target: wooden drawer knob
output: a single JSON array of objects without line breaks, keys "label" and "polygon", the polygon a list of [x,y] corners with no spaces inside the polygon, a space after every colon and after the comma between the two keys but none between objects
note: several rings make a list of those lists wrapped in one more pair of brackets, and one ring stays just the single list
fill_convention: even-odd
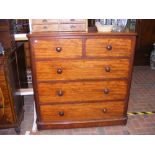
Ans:
[{"label": "wooden drawer knob", "polygon": [[107,45],[106,48],[108,51],[112,50],[112,45]]},{"label": "wooden drawer knob", "polygon": [[109,94],[109,89],[107,88],[104,89],[104,94]]},{"label": "wooden drawer knob", "polygon": [[64,116],[64,112],[62,111],[61,110],[58,114],[60,115],[58,116]]},{"label": "wooden drawer knob", "polygon": [[62,69],[60,68],[57,69],[57,74],[62,74]]},{"label": "wooden drawer knob", "polygon": [[101,112],[106,113],[107,111],[107,109],[105,108],[101,110],[103,111]]},{"label": "wooden drawer knob", "polygon": [[108,66],[106,66],[105,69],[106,72],[110,72],[111,70],[112,69]]},{"label": "wooden drawer knob", "polygon": [[62,48],[60,47],[56,47],[56,51],[59,52],[63,51],[62,50]]},{"label": "wooden drawer knob", "polygon": [[62,90],[58,90],[60,91],[57,91],[57,95],[59,96],[63,96],[63,94],[64,94]]}]

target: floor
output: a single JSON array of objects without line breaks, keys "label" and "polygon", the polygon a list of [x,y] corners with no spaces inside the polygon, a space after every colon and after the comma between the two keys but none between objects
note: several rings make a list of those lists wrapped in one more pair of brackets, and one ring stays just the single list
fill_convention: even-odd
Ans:
[{"label": "floor", "polygon": [[[118,126],[98,127],[88,128],[66,129],[60,129],[46,130],[34,132],[32,132],[33,116],[33,100],[34,102],[33,96],[26,96],[24,97],[25,101],[25,107],[24,105],[25,113],[24,120],[21,124],[21,135],[29,134],[32,135],[155,135],[155,114],[129,115],[127,125],[123,126]],[[155,70],[151,70],[148,66],[141,66],[139,67],[134,67],[132,82],[130,95],[129,102],[128,112],[151,112],[155,111]],[[4,130],[0,130],[0,134],[3,135],[12,135],[16,134],[14,130],[15,129],[6,129]]]}]

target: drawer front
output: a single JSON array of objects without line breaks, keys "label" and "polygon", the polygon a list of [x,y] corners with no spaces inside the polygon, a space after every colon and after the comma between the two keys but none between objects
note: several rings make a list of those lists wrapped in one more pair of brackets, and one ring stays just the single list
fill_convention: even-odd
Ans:
[{"label": "drawer front", "polygon": [[53,103],[67,102],[72,101],[70,102],[79,101],[87,101],[110,100],[125,99],[127,91],[127,82],[122,80],[119,81],[110,81],[82,82],[77,82],[57,83],[38,83],[38,88],[39,102],[44,103],[50,103],[55,102]]},{"label": "drawer front", "polygon": [[86,31],[86,24],[60,24],[60,31]]},{"label": "drawer front", "polygon": [[54,61],[37,61],[36,64],[36,70],[37,80],[49,80],[47,81],[54,80],[67,80],[86,79],[96,79],[113,78],[117,78],[128,77],[129,67],[129,60],[127,59],[117,59],[113,60],[107,59],[109,60],[98,59],[100,60],[69,60],[65,61],[60,60]]},{"label": "drawer front", "polygon": [[31,23],[32,21],[32,25],[37,24],[48,24],[59,23],[59,19],[32,19]]},{"label": "drawer front", "polygon": [[95,120],[110,119],[114,118],[112,119],[120,118],[123,116],[123,112],[125,104],[121,102],[111,102],[106,103],[92,103],[74,104],[56,105],[52,105],[40,106],[41,120],[42,121],[48,122],[57,121],[84,121]]},{"label": "drawer front", "polygon": [[53,39],[49,40],[34,40],[34,44],[33,42],[32,44],[34,50],[34,53],[36,58],[81,58],[82,54],[82,40],[80,39]]},{"label": "drawer front", "polygon": [[46,24],[42,25],[33,25],[32,27],[32,31],[35,32],[40,32],[53,31],[59,31],[59,25],[57,24],[47,25],[49,24]]},{"label": "drawer front", "polygon": [[122,39],[116,38],[111,39],[113,38],[106,38],[102,39],[87,39],[86,42],[86,55],[92,57],[100,57],[115,56],[113,57],[118,56],[125,56],[130,57],[132,53],[131,50],[131,45],[132,41],[129,39],[124,39],[126,38]]},{"label": "drawer front", "polygon": [[86,19],[62,19],[61,18],[60,23],[86,23]]}]

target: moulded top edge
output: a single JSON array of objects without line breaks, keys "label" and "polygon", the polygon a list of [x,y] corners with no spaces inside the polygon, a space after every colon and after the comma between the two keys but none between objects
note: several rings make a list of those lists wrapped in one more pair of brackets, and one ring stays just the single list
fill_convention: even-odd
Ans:
[{"label": "moulded top edge", "polygon": [[34,32],[36,33],[27,34],[28,39],[29,38],[34,37],[51,37],[58,36],[56,37],[61,36],[135,36],[138,34],[134,32]]}]

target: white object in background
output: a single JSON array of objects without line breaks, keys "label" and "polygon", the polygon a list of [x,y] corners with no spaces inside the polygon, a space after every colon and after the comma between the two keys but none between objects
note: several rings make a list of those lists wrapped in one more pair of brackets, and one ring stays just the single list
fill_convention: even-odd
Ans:
[{"label": "white object in background", "polygon": [[22,95],[20,96],[29,95],[33,95],[34,94],[33,89],[34,88],[27,88],[25,89],[18,89],[15,93],[15,95]]},{"label": "white object in background", "polygon": [[16,41],[21,41],[28,40],[27,36],[26,35],[28,34],[14,34],[15,40]]},{"label": "white object in background", "polygon": [[36,132],[37,130],[36,117],[37,119],[36,114],[35,101],[34,103],[34,119],[32,128],[32,132]]},{"label": "white object in background", "polygon": [[30,131],[26,131],[25,134],[26,135],[30,135]]},{"label": "white object in background", "polygon": [[29,19],[29,28],[31,34],[32,31],[32,19]]},{"label": "white object in background", "polygon": [[97,28],[98,32],[111,32],[113,27],[113,25],[103,25],[99,22],[96,22],[95,24]]}]

